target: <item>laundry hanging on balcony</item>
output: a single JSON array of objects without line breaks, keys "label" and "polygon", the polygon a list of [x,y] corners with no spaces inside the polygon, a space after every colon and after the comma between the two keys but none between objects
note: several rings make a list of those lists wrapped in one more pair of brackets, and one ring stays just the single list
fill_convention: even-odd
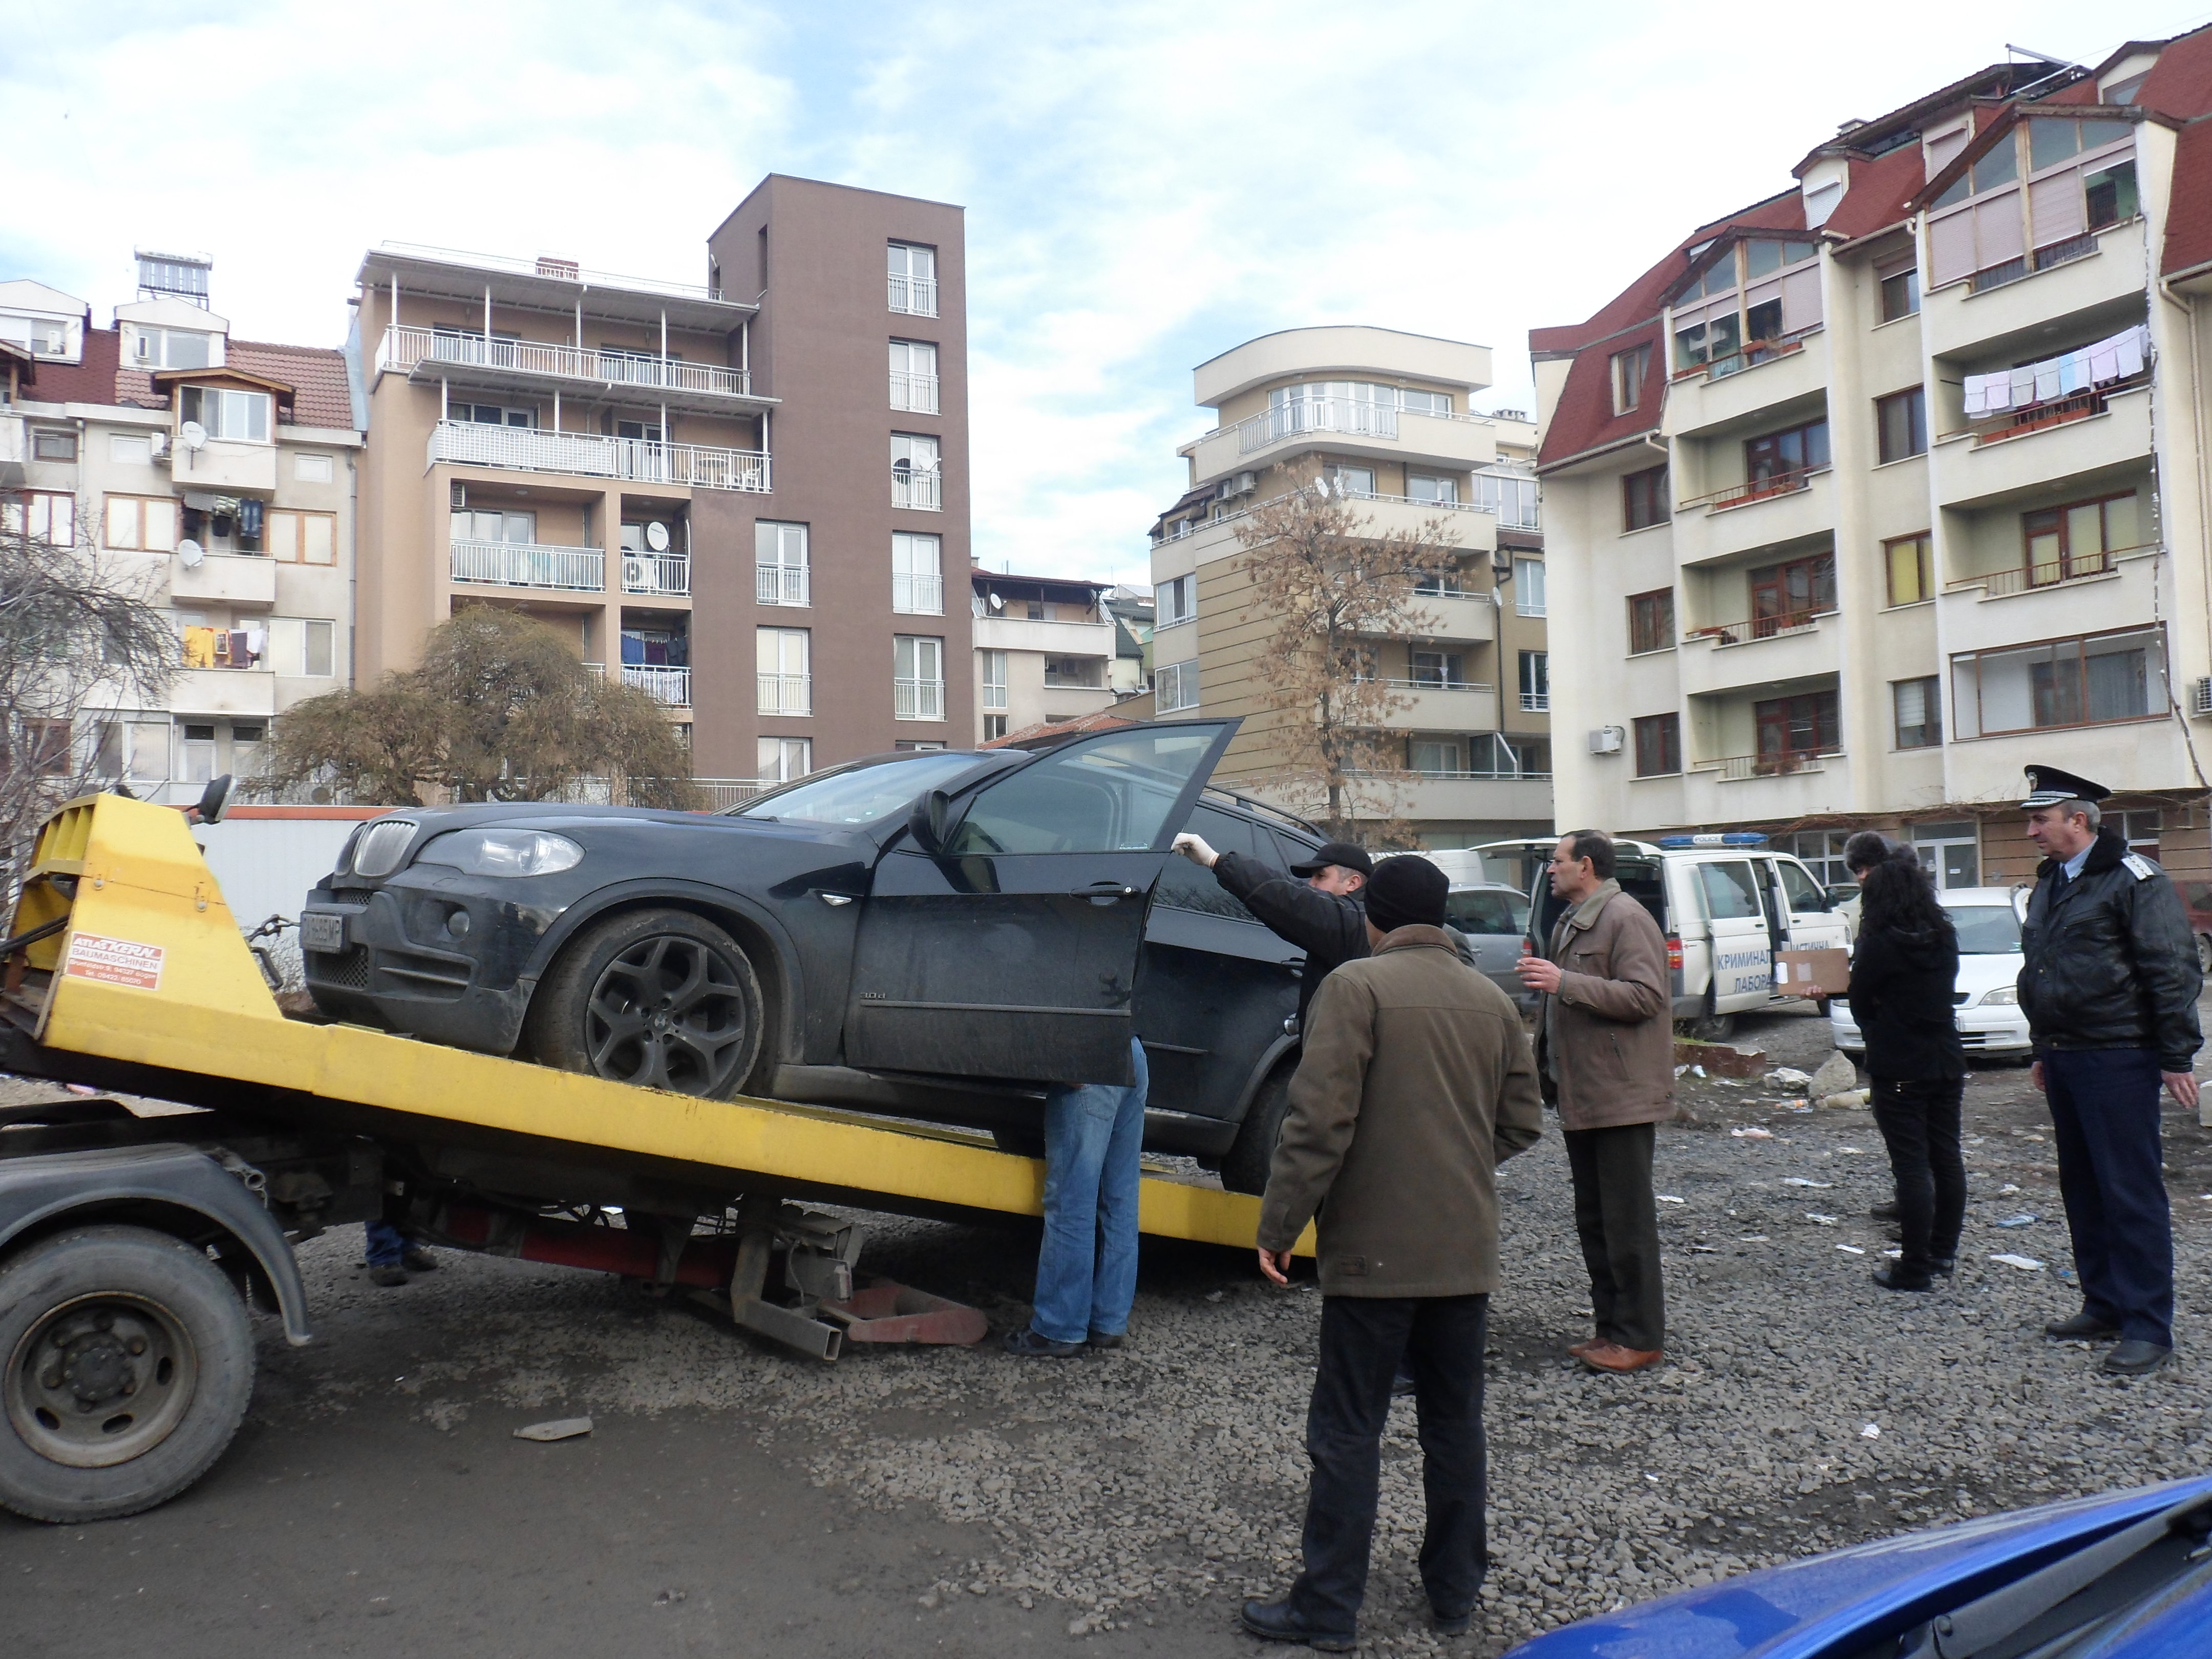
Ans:
[{"label": "laundry hanging on balcony", "polygon": [[2134,377],[2142,373],[2148,349],[2148,326],[2139,325],[2071,352],[2014,368],[1964,377],[1964,415],[1970,419],[2028,408],[2066,395]]}]

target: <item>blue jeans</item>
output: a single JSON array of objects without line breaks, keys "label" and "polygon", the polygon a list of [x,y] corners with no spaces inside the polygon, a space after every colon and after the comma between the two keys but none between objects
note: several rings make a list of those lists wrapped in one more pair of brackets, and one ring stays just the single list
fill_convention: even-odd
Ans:
[{"label": "blue jeans", "polygon": [[1089,1333],[1115,1336],[1125,1332],[1135,1291],[1139,1235],[1139,1158],[1149,1073],[1142,1047],[1132,1039],[1134,1080],[1130,1086],[1095,1085],[1054,1088],[1047,1095],[1045,1112],[1046,1177],[1043,1203],[1044,1228],[1036,1276],[1032,1328],[1048,1339],[1081,1343]]},{"label": "blue jeans", "polygon": [[414,1240],[399,1229],[380,1218],[364,1223],[367,1262],[372,1267],[399,1266],[404,1251],[413,1247]]}]

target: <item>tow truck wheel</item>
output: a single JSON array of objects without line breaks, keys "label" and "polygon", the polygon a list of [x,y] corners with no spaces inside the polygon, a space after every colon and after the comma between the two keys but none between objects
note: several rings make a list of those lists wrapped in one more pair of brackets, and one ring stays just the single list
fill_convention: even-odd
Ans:
[{"label": "tow truck wheel", "polygon": [[1284,1065],[1270,1074],[1253,1097],[1233,1144],[1220,1163],[1220,1179],[1225,1190],[1256,1195],[1264,1194],[1276,1146],[1288,1106],[1288,1090],[1292,1068]]},{"label": "tow truck wheel", "polygon": [[158,1505],[191,1486],[216,1461],[234,1435],[251,1397],[254,1358],[248,1314],[229,1281],[202,1250],[162,1233],[124,1225],[78,1229],[38,1242],[0,1265],[0,1505],[33,1520],[69,1523],[123,1516]]},{"label": "tow truck wheel", "polygon": [[758,1059],[763,1040],[763,1000],[757,976],[743,949],[725,930],[687,911],[654,909],[619,915],[586,930],[564,950],[533,998],[524,1035],[525,1049],[542,1064],[626,1083],[715,1099],[737,1092]]}]

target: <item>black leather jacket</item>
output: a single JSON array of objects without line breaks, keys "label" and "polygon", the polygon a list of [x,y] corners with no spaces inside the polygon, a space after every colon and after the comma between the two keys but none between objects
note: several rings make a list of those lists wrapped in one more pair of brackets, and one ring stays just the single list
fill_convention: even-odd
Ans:
[{"label": "black leather jacket", "polygon": [[2045,860],[2030,900],[2023,934],[2025,964],[2017,983],[2035,1050],[2148,1049],[2156,1054],[2162,1072],[2188,1072],[2203,1042],[2196,1003],[2203,983],[2195,942],[2183,904],[2171,881],[2155,863],[2127,852],[2124,842],[2107,830],[2094,843],[2081,874],[2052,898],[2057,860]]}]

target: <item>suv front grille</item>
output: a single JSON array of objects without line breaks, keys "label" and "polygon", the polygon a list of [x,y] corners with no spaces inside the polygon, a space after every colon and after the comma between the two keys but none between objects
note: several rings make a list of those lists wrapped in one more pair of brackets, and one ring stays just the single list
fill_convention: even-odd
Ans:
[{"label": "suv front grille", "polygon": [[312,981],[344,988],[367,991],[369,981],[368,950],[364,946],[354,946],[337,953],[311,951],[305,954],[306,975]]}]

